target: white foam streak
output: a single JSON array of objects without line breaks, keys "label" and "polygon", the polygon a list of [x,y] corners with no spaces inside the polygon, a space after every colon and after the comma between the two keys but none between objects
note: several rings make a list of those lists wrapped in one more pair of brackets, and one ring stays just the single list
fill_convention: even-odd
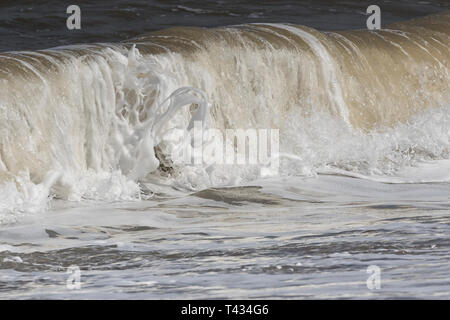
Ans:
[{"label": "white foam streak", "polygon": [[339,83],[337,71],[335,67],[336,64],[324,45],[311,33],[309,33],[297,27],[284,24],[267,24],[287,30],[303,39],[308,44],[315,54],[319,57],[322,64],[323,77],[327,80],[328,87],[324,88],[330,96],[330,100],[334,102],[334,106],[336,113],[342,117],[346,123],[350,126],[348,106],[347,107],[342,94],[342,89]]}]

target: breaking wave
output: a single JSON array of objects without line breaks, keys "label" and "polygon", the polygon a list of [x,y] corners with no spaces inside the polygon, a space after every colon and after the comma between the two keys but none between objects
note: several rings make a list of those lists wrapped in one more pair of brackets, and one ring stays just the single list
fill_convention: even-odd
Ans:
[{"label": "breaking wave", "polygon": [[[189,145],[194,121],[223,131],[229,128],[279,129],[279,175],[313,175],[321,173],[343,174],[391,182],[448,181],[446,160],[450,159],[450,106],[449,102],[450,12],[392,25],[380,31],[362,31],[322,32],[302,26],[283,24],[252,24],[210,29],[183,27],[159,31],[120,43],[69,46],[30,52],[0,53],[0,214],[0,222],[11,213],[45,210],[51,198],[71,200],[93,199],[111,201],[150,198],[162,184],[183,190],[197,190],[211,186],[241,184],[261,177],[260,166],[218,165],[174,165],[170,155],[181,146]],[[437,171],[417,175],[409,168],[418,168],[432,161]],[[171,137],[175,129],[185,133],[179,140]]]}]

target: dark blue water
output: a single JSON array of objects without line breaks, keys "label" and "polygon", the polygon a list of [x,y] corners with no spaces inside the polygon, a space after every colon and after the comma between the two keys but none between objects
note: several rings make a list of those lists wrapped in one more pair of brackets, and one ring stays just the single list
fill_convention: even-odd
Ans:
[{"label": "dark blue water", "polygon": [[[100,42],[116,42],[148,32],[178,26],[191,26],[210,27],[246,23],[275,22],[285,22],[309,26],[322,30],[357,29],[366,27],[366,8],[372,4],[378,4],[382,11],[382,25],[444,11],[450,9],[450,2],[441,0],[419,1],[404,0],[400,1],[328,1],[324,0],[292,1],[262,1],[246,0],[232,1],[226,0],[176,1],[135,0],[131,1],[119,0],[77,1],[68,0],[38,1],[20,0],[18,1],[1,1],[0,6],[0,51],[9,51],[29,49],[40,49],[75,43]],[[79,5],[82,13],[82,21],[81,30],[68,30],[66,26],[67,7],[73,4]]]}]

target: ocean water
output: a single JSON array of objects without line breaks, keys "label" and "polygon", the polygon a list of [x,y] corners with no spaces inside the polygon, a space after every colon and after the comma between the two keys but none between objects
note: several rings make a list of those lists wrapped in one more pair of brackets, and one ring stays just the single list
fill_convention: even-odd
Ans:
[{"label": "ocean water", "polygon": [[[450,298],[450,92],[449,79],[450,13],[447,1],[380,1],[383,30],[367,32],[365,10],[370,3],[362,1],[101,1],[81,3],[82,29],[73,32],[65,29],[65,1],[46,1],[46,7],[30,1],[5,1],[0,4],[0,265],[0,299],[349,299]],[[239,163],[221,163],[223,150],[238,158],[251,149],[251,136],[243,149],[224,133],[232,129],[271,131],[267,161]],[[221,139],[211,140],[207,130],[214,129]],[[188,158],[179,157],[181,152],[190,152]],[[198,130],[204,139],[197,143]]]}]

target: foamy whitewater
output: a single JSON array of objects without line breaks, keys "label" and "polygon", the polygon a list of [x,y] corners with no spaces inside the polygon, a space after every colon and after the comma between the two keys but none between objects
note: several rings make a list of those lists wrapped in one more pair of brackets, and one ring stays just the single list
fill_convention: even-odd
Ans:
[{"label": "foamy whitewater", "polygon": [[[179,27],[151,33],[124,42],[66,46],[46,50],[0,53],[0,264],[0,297],[115,297],[154,298],[449,297],[450,247],[448,210],[450,190],[450,98],[449,83],[450,12],[435,15],[390,25],[377,32],[365,30],[326,32],[291,24],[250,24],[216,28]],[[171,157],[179,148],[189,146],[195,121],[211,129],[279,129],[278,170],[264,175],[266,165],[178,164]],[[384,281],[380,292],[367,289],[365,268],[370,265],[381,266]],[[66,267],[80,265],[84,283],[80,291],[65,288]],[[174,129],[184,133],[174,140]],[[107,260],[93,259],[100,254]]]}]

